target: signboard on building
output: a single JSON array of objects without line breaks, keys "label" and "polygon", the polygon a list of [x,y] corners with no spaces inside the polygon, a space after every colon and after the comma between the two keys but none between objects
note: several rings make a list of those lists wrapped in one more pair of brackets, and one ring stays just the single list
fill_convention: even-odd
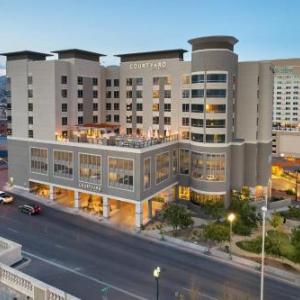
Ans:
[{"label": "signboard on building", "polygon": [[159,62],[155,62],[137,63],[131,63],[129,64],[129,68],[133,70],[149,69],[156,70],[165,69],[167,65],[167,62],[165,61],[157,61]]},{"label": "signboard on building", "polygon": [[101,186],[100,186],[93,184],[89,183],[79,182],[79,188],[87,190],[93,192],[101,192]]}]

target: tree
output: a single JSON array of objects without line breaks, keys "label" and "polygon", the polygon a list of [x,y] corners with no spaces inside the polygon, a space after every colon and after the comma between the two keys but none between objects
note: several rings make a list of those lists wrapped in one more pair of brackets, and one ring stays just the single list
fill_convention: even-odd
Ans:
[{"label": "tree", "polygon": [[220,223],[210,223],[206,225],[204,225],[203,230],[203,236],[205,240],[209,241],[213,241],[217,243],[221,243],[225,241],[229,241],[230,237],[230,230],[228,226],[224,224]]},{"label": "tree", "polygon": [[300,228],[293,228],[292,231],[291,238],[291,242],[300,252]]},{"label": "tree", "polygon": [[163,219],[172,226],[175,233],[175,235],[179,228],[182,229],[188,228],[188,227],[193,225],[193,220],[190,213],[187,210],[184,206],[175,204],[169,204],[162,210]]},{"label": "tree", "polygon": [[274,214],[273,212],[271,219],[269,220],[269,224],[275,229],[280,229],[282,227],[283,223],[283,218],[279,213],[275,212]]}]

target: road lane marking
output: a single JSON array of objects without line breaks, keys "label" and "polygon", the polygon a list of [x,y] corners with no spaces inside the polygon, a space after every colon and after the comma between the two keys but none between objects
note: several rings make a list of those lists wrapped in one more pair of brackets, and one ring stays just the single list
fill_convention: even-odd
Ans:
[{"label": "road lane marking", "polygon": [[148,299],[143,297],[111,284],[100,280],[91,276],[84,274],[80,272],[75,269],[70,268],[44,258],[26,251],[22,251],[24,254],[28,256],[44,262],[54,266],[61,269],[72,273],[76,275],[87,279],[97,283],[105,286],[109,286],[112,289],[127,295],[135,299],[142,300],[150,300]]},{"label": "road lane marking", "polygon": [[8,230],[15,233],[19,233],[19,231],[15,229],[8,227],[7,226],[7,230]]}]

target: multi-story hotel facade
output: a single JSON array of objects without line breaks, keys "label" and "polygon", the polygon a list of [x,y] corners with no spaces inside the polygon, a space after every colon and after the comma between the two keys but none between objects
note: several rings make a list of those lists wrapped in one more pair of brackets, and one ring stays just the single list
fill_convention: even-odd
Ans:
[{"label": "multi-story hotel facade", "polygon": [[249,187],[254,197],[259,197],[266,192],[271,170],[272,140],[272,114],[273,68],[271,62],[238,62],[238,57],[234,50],[237,39],[230,36],[213,36],[192,39],[188,42],[192,45],[191,61],[184,61],[185,49],[178,49],[117,55],[120,59],[120,65],[105,67],[98,64],[102,54],[75,49],[56,51],[58,59],[47,59],[48,54],[27,51],[6,53],[9,96],[11,108],[8,145],[9,153],[9,176],[12,183],[27,190],[38,191],[46,197],[65,205],[103,215],[107,218],[123,210],[120,219],[133,218],[138,229],[153,216],[162,203],[179,198],[201,203],[207,201],[221,201],[227,207],[230,203],[231,190],[239,190],[244,186]]}]

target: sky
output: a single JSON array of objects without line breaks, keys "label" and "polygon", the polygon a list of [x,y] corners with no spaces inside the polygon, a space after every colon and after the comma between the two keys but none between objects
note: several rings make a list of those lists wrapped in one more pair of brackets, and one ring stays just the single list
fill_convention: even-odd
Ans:
[{"label": "sky", "polygon": [[[113,55],[124,53],[180,48],[190,50],[190,45],[186,42],[191,38],[210,35],[232,35],[240,40],[235,49],[241,61],[279,58],[300,57],[300,24],[299,20],[300,0],[171,0],[53,0],[0,0],[0,53],[12,51],[27,50],[46,52],[70,48],[79,48],[109,55],[101,60],[104,65],[118,64],[119,60]],[[0,56],[0,75],[5,73],[5,58]],[[185,59],[189,59],[189,53]]]}]

